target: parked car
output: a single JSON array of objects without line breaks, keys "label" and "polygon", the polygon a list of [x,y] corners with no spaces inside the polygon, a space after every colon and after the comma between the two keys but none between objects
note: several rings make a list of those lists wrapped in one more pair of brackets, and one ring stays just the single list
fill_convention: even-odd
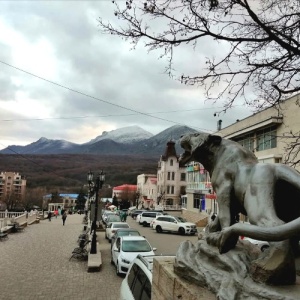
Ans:
[{"label": "parked car", "polygon": [[258,246],[261,251],[262,252],[263,252],[267,249],[268,249],[270,245],[269,244],[267,241],[263,241],[257,240],[247,237],[240,236],[240,239],[244,241],[247,241],[257,246]]},{"label": "parked car", "polygon": [[138,255],[133,261],[129,268],[126,276],[122,282],[120,289],[120,295],[119,300],[151,300],[152,280],[153,258],[156,256],[151,256],[143,257],[142,255]]},{"label": "parked car", "polygon": [[116,274],[118,275],[127,273],[129,266],[134,259],[140,254],[144,256],[149,256],[153,255],[156,248],[152,248],[152,247],[145,237],[139,236],[119,236],[116,240],[111,250],[111,263],[115,265],[116,269]]},{"label": "parked car", "polygon": [[157,217],[157,216],[162,215],[164,215],[160,212],[150,211],[145,211],[140,214],[139,220],[139,224],[145,226],[143,227],[150,226],[151,221]]},{"label": "parked car", "polygon": [[112,236],[111,241],[111,249],[116,239],[120,236],[139,236],[141,235],[138,230],[131,228],[119,228],[121,229],[117,229],[114,235]]},{"label": "parked car", "polygon": [[172,232],[176,232],[182,235],[188,234],[193,235],[197,233],[197,229],[196,224],[190,222],[186,222],[183,218],[169,215],[158,215],[153,222],[153,229],[155,229],[157,233],[160,233],[164,231]]},{"label": "parked car", "polygon": [[122,221],[120,216],[118,215],[109,215],[106,219],[106,225],[110,224],[108,223],[116,222],[120,222]]},{"label": "parked car", "polygon": [[131,227],[126,223],[122,222],[112,222],[107,225],[106,230],[105,236],[108,241],[111,242],[112,237],[119,228],[127,228]]},{"label": "parked car", "polygon": [[133,206],[129,208],[128,211],[128,215],[130,215],[137,210],[136,206]]},{"label": "parked car", "polygon": [[116,214],[114,212],[110,211],[104,211],[104,213],[102,215],[102,220],[104,223],[108,223],[106,222],[108,217],[111,216],[116,216]]},{"label": "parked car", "polygon": [[135,211],[131,213],[131,217],[134,219],[136,219],[137,215],[139,215],[141,213],[145,211],[146,210],[135,210]]}]

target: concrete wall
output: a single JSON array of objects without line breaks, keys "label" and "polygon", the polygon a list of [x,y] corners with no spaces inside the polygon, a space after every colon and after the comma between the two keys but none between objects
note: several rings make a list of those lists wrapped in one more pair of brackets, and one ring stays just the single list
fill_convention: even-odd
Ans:
[{"label": "concrete wall", "polygon": [[174,265],[175,257],[159,257],[154,259],[153,270],[152,291],[151,300],[173,300],[177,299],[184,300],[210,300],[217,299],[215,295],[204,287],[200,287],[185,280],[180,277],[174,273]]}]

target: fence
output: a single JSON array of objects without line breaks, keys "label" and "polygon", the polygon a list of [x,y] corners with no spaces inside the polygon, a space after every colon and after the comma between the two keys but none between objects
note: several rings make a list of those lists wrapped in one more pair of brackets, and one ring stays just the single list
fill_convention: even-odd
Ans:
[{"label": "fence", "polygon": [[182,206],[181,208],[181,205],[163,205],[163,209],[166,210],[181,210]]},{"label": "fence", "polygon": [[0,214],[0,230],[5,227],[9,224],[11,223],[18,222],[19,224],[28,223],[32,223],[39,217],[39,213],[38,211],[24,212],[15,212],[1,211]]}]

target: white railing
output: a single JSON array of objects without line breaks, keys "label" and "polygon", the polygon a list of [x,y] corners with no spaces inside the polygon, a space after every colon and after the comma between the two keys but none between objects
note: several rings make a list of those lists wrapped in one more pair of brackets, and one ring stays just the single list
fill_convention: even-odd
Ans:
[{"label": "white railing", "polygon": [[8,218],[11,219],[11,218],[20,216],[24,214],[24,212],[15,212],[1,211],[0,214],[0,219]]},{"label": "white railing", "polygon": [[181,210],[182,206],[181,208],[181,205],[164,205],[163,208],[165,210]]},{"label": "white railing", "polygon": [[35,221],[39,216],[39,212],[38,211],[24,212],[13,212],[3,211],[5,212],[0,212],[0,230],[8,225],[8,224],[17,222],[18,223],[22,224],[28,222],[26,223],[31,223]]}]

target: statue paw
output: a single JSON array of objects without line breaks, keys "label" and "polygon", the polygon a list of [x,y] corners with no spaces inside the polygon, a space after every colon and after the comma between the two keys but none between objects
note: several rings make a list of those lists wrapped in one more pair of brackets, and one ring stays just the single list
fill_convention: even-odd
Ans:
[{"label": "statue paw", "polygon": [[220,236],[218,248],[219,248],[219,252],[222,254],[227,252],[234,248],[236,245],[238,240],[238,236],[232,233],[230,229],[230,227],[229,227],[222,230]]}]

